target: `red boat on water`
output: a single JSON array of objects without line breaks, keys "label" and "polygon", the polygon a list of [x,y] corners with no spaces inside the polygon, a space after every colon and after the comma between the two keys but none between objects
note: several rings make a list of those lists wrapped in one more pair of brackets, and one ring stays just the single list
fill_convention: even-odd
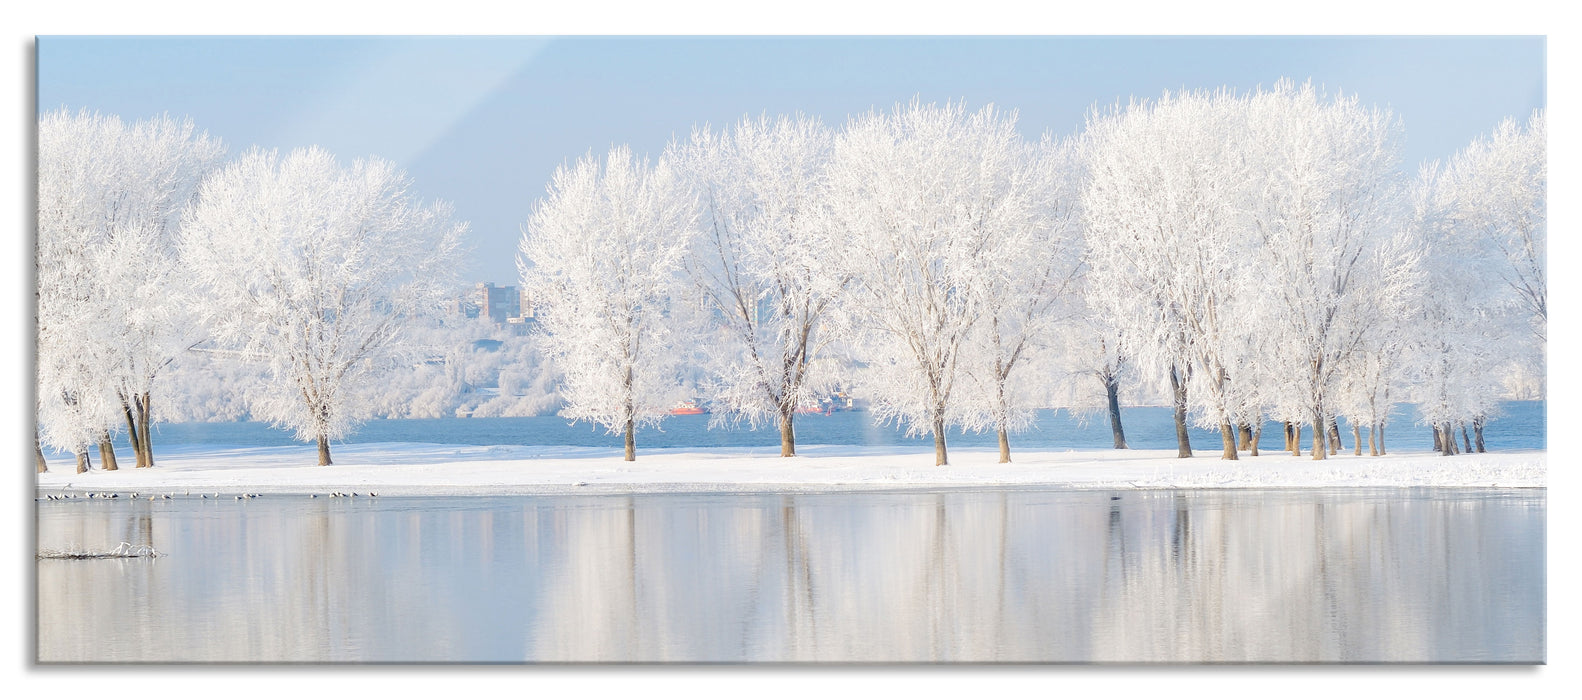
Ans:
[{"label": "red boat on water", "polygon": [[708,411],[699,405],[698,401],[683,401],[669,411],[669,415],[697,415],[709,413]]}]

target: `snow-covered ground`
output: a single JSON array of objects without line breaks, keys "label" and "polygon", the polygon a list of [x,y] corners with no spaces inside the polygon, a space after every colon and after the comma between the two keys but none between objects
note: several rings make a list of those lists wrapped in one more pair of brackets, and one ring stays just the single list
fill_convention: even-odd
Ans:
[{"label": "snow-covered ground", "polygon": [[1324,462],[1277,452],[1227,463],[1208,450],[1191,459],[1176,459],[1173,450],[1098,450],[1013,453],[1014,464],[999,465],[994,451],[952,450],[950,466],[934,467],[932,450],[890,447],[806,446],[796,458],[778,458],[778,448],[640,450],[636,463],[622,462],[619,451],[602,448],[508,446],[483,447],[408,443],[380,443],[335,446],[332,466],[318,467],[313,446],[230,448],[208,446],[174,447],[157,453],[157,468],[75,474],[73,464],[57,459],[37,480],[39,494],[99,491],[187,494],[378,492],[379,496],[669,492],[797,492],[1002,487],[1097,489],[1377,487],[1546,487],[1546,451],[1530,450],[1446,457],[1424,452],[1376,457],[1334,456]]}]

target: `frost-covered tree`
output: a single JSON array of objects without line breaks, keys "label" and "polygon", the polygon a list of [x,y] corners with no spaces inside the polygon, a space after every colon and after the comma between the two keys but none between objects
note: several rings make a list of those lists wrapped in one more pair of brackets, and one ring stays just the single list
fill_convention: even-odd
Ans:
[{"label": "frost-covered tree", "polygon": [[1362,107],[1354,95],[1325,99],[1309,84],[1300,87],[1284,80],[1273,89],[1249,96],[1247,160],[1253,168],[1244,200],[1256,237],[1259,303],[1254,312],[1275,341],[1259,355],[1276,361],[1261,382],[1286,385],[1277,402],[1296,402],[1285,412],[1306,417],[1313,429],[1313,459],[1326,458],[1325,434],[1338,412],[1341,395],[1361,376],[1346,372],[1349,363],[1376,329],[1379,312],[1396,305],[1387,302],[1412,290],[1415,248],[1400,238],[1403,226],[1399,123],[1388,111]]},{"label": "frost-covered tree", "polygon": [[795,455],[794,419],[797,408],[815,404],[829,390],[831,361],[822,355],[827,312],[843,291],[847,278],[830,221],[826,175],[834,136],[817,119],[802,117],[747,119],[719,133],[696,129],[689,140],[672,144],[666,155],[701,208],[700,232],[685,260],[687,275],[703,299],[705,328],[720,339],[702,349],[714,411],[711,424],[745,418],[751,427],[773,423],[781,432],[781,456]]},{"label": "frost-covered tree", "polygon": [[947,464],[945,424],[959,420],[956,392],[964,349],[982,309],[981,274],[997,236],[1015,235],[1037,206],[1020,165],[1025,146],[1015,128],[1015,115],[988,106],[969,114],[961,104],[925,105],[915,101],[884,114],[875,112],[855,118],[837,140],[830,176],[836,214],[844,230],[845,247],[842,253],[854,274],[843,312],[843,327],[865,365],[859,379],[879,420],[897,420],[913,435],[933,433],[936,464]]},{"label": "frost-covered tree", "polygon": [[1091,116],[1086,136],[1092,140],[1089,177],[1083,200],[1093,292],[1089,297],[1126,337],[1137,360],[1150,372],[1167,376],[1172,387],[1179,457],[1192,456],[1186,428],[1189,396],[1196,395],[1200,424],[1222,430],[1225,459],[1235,459],[1236,383],[1248,381],[1237,373],[1237,361],[1245,356],[1250,320],[1246,307],[1252,275],[1246,256],[1247,236],[1239,207],[1238,189],[1246,180],[1247,160],[1242,156],[1245,101],[1223,90],[1215,92],[1185,92]]},{"label": "frost-covered tree", "polygon": [[1413,338],[1406,368],[1410,375],[1410,396],[1417,405],[1419,421],[1434,429],[1436,446],[1446,455],[1454,454],[1457,427],[1470,424],[1481,438],[1482,424],[1497,411],[1501,368],[1513,362],[1531,346],[1527,313],[1516,311],[1511,294],[1499,275],[1506,261],[1490,250],[1480,227],[1466,216],[1463,185],[1435,163],[1424,167],[1417,186],[1413,224],[1422,242],[1426,280],[1411,320]]},{"label": "frost-covered tree", "polygon": [[[83,344],[82,339],[95,337],[98,305],[89,303],[85,299],[41,294],[39,317],[36,408],[37,412],[37,439],[41,444],[74,453],[79,474],[90,468],[89,449],[99,445],[106,469],[113,465],[113,450],[108,447],[110,431],[120,418],[121,406],[110,384],[104,380],[108,361],[104,345]],[[37,471],[47,470],[40,456]],[[41,292],[48,288],[41,283]]]},{"label": "frost-covered tree", "polygon": [[[39,122],[38,227],[40,399],[52,402],[58,395],[73,408],[56,412],[50,404],[40,405],[46,416],[100,420],[99,411],[83,411],[91,397],[110,396],[119,407],[139,467],[152,467],[152,397],[155,380],[179,352],[197,339],[185,292],[189,285],[178,259],[177,240],[181,214],[192,200],[200,181],[222,158],[224,147],[186,121],[164,116],[128,124],[113,116],[61,110],[42,115]],[[115,421],[95,426],[45,426],[49,436],[97,431],[106,469],[116,467],[109,439]]]},{"label": "frost-covered tree", "polygon": [[636,160],[627,146],[613,148],[602,164],[590,154],[573,165],[557,169],[546,196],[536,204],[521,241],[518,265],[525,288],[532,296],[546,352],[564,374],[564,416],[605,426],[612,433],[625,432],[625,460],[635,461],[635,430],[642,424],[658,424],[682,394],[677,369],[686,348],[671,316],[681,279],[680,270],[697,220],[694,202],[678,193],[678,181],[669,165]]},{"label": "frost-covered tree", "polygon": [[421,205],[411,193],[411,182],[393,163],[374,158],[342,166],[332,154],[313,146],[284,155],[255,148],[205,181],[198,202],[184,218],[183,262],[197,279],[208,324],[218,344],[267,363],[271,374],[268,388],[248,398],[252,416],[295,431],[298,439],[317,441],[319,465],[331,464],[329,441],[347,435],[370,411],[355,395],[357,386],[376,379],[402,347],[403,326],[414,316],[440,307],[451,287],[464,224],[453,222],[448,204]]},{"label": "frost-covered tree", "polygon": [[1490,136],[1477,139],[1443,165],[1426,166],[1419,181],[1415,223],[1422,237],[1428,279],[1417,316],[1416,341],[1410,365],[1420,420],[1433,427],[1439,447],[1444,455],[1456,452],[1455,433],[1470,426],[1477,437],[1475,451],[1483,451],[1482,427],[1497,411],[1503,375],[1513,366],[1541,376],[1543,370],[1547,321],[1546,260],[1546,133],[1544,112],[1535,112],[1524,129],[1507,119]]},{"label": "frost-covered tree", "polygon": [[1489,135],[1475,140],[1446,163],[1434,184],[1441,225],[1457,228],[1459,236],[1471,238],[1478,257],[1460,261],[1459,265],[1482,265],[1490,283],[1500,288],[1491,302],[1512,307],[1499,310],[1500,315],[1530,330],[1539,343],[1522,345],[1537,350],[1529,360],[1542,375],[1542,354],[1547,332],[1546,235],[1546,199],[1547,173],[1545,112],[1541,109],[1533,113],[1524,127],[1507,118]]},{"label": "frost-covered tree", "polygon": [[963,349],[961,367],[966,372],[957,420],[965,429],[997,432],[1000,463],[1010,462],[1009,433],[1031,426],[1035,410],[1050,391],[1052,368],[1033,359],[1045,356],[1059,322],[1081,309],[1075,285],[1082,268],[1078,205],[1081,192],[1081,155],[1074,139],[1063,140],[1046,137],[1041,144],[1016,144],[983,149],[984,169],[1000,180],[981,190],[978,205],[986,209],[974,225],[984,227],[990,235],[982,252],[972,257],[972,292],[978,296],[976,322]]}]

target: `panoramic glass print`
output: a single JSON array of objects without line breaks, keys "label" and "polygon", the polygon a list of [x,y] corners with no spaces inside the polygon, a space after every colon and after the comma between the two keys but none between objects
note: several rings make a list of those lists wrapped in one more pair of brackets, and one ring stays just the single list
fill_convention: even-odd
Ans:
[{"label": "panoramic glass print", "polygon": [[1544,663],[1546,659],[1546,99],[1543,37],[39,37],[38,54],[36,485],[37,660],[47,663],[506,662]]}]

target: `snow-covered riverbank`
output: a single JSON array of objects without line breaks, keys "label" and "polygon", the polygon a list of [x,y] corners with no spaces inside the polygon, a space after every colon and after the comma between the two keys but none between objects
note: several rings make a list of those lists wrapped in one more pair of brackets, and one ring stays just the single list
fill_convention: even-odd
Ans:
[{"label": "snow-covered riverbank", "polygon": [[1532,450],[1446,457],[1424,452],[1375,457],[1336,456],[1322,462],[1278,452],[1227,463],[1215,452],[1184,460],[1175,458],[1173,450],[1128,450],[1054,451],[1013,453],[1014,463],[1000,466],[993,451],[954,450],[949,467],[932,467],[932,450],[888,447],[807,446],[794,458],[778,458],[778,448],[641,450],[635,463],[622,462],[618,451],[601,448],[495,446],[485,447],[404,443],[338,445],[333,466],[315,466],[313,447],[226,448],[197,446],[172,449],[159,454],[157,468],[75,474],[69,461],[53,461],[51,473],[37,475],[38,494],[101,492],[180,494],[296,494],[376,491],[380,496],[572,493],[721,492],[797,492],[1002,487],[1097,489],[1380,487],[1546,487],[1546,451]]}]

